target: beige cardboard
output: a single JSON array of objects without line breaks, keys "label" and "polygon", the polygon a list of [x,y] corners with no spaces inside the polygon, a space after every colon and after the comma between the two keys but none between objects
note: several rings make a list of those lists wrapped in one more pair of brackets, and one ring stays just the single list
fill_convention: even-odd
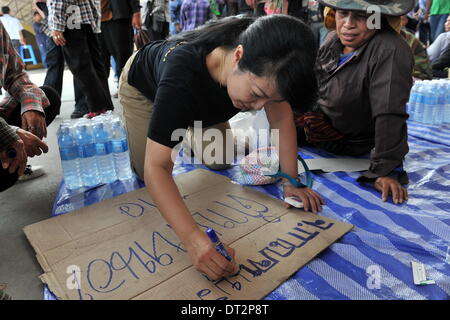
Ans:
[{"label": "beige cardboard", "polygon": [[[260,299],[269,293],[307,262],[351,229],[352,226],[298,210],[284,208],[283,202],[251,189],[234,184],[226,177],[204,170],[195,170],[174,178],[193,217],[202,229],[210,227],[215,229],[223,242],[228,243],[237,250],[237,262],[242,265],[240,275],[228,279],[240,284],[231,285],[226,280],[215,284],[210,282],[194,269],[187,254],[175,234],[154,206],[147,191],[142,189],[87,207],[73,213],[56,217],[25,227],[25,233],[37,253],[38,260],[45,273],[40,277],[60,299],[209,299],[224,297],[231,299]],[[259,268],[261,275],[254,276],[255,263],[265,259],[267,266]],[[322,229],[330,224],[328,230]],[[223,291],[224,284],[228,289]]]}]

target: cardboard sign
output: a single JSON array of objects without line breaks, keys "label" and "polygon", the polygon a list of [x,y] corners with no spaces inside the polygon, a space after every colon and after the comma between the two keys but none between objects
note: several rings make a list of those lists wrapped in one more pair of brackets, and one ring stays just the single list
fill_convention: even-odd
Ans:
[{"label": "cardboard sign", "polygon": [[211,282],[195,270],[184,247],[171,228],[159,213],[145,188],[87,207],[72,213],[56,217],[25,227],[25,234],[36,251],[38,260],[45,272],[40,278],[59,299],[261,299],[278,286],[297,270],[350,230],[353,226],[296,209],[285,209],[283,202],[251,189],[234,184],[226,177],[199,169],[174,177],[179,189],[193,217],[201,229],[214,228],[223,242],[236,249],[237,253],[236,259],[241,269],[239,275],[218,281]]}]

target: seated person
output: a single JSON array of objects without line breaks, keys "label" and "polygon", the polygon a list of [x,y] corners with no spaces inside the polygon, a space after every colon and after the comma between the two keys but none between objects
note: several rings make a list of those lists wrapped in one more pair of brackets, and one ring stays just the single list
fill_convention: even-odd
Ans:
[{"label": "seated person", "polygon": [[27,158],[47,152],[48,147],[42,140],[47,134],[47,127],[55,118],[60,106],[60,97],[52,88],[44,86],[40,88],[31,82],[24,70],[24,65],[20,57],[14,48],[9,37],[2,24],[0,22],[0,86],[5,88],[9,95],[0,103],[0,159],[2,163],[0,170],[0,191],[7,189],[17,181],[19,175],[24,173]]},{"label": "seated person", "polygon": [[450,65],[450,43],[449,43],[440,58],[435,61],[432,65],[433,74],[435,77],[442,78],[450,78],[450,71],[449,73]]},{"label": "seated person", "polygon": [[317,105],[313,110],[296,117],[298,142],[308,142],[329,152],[352,156],[364,155],[370,152],[370,168],[359,177],[358,181],[373,182],[376,189],[381,192],[384,202],[391,193],[394,204],[401,203],[408,198],[407,190],[401,185],[408,183],[408,177],[402,166],[404,158],[408,151],[406,120],[408,116],[406,109],[413,78],[414,58],[408,44],[402,40],[398,29],[394,30],[390,25],[401,26],[398,17],[410,11],[414,4],[414,0],[402,0],[395,4],[391,2],[379,6],[381,11],[381,25],[369,29],[367,8],[371,5],[371,1],[344,1],[320,0],[323,4],[334,9],[335,19],[325,19],[335,31],[329,34],[325,42],[319,51],[316,66],[319,85],[319,97]]},{"label": "seated person", "polygon": [[426,48],[415,36],[405,27],[408,22],[408,18],[405,14],[401,18],[401,27],[400,34],[406,41],[410,47],[412,51],[414,56],[415,64],[413,72],[413,76],[415,79],[426,80],[431,80],[433,77],[431,67]]},{"label": "seated person", "polygon": [[439,35],[437,39],[428,47],[427,52],[429,56],[430,61],[433,62],[439,58],[444,52],[446,48],[450,43],[450,16],[449,16],[446,21],[445,26],[445,32]]}]

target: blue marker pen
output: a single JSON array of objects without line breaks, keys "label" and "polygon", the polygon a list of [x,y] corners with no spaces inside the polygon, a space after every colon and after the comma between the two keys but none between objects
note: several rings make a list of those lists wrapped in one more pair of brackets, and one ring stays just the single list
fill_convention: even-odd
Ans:
[{"label": "blue marker pen", "polygon": [[233,260],[232,259],[232,258],[228,253],[222,243],[219,239],[217,235],[213,229],[209,228],[210,229],[207,229],[206,233],[212,242],[216,250],[222,255],[229,261]]}]

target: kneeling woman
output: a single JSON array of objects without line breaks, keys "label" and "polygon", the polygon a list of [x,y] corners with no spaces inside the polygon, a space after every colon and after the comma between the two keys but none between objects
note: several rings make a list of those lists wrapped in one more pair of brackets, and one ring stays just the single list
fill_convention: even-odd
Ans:
[{"label": "kneeling woman", "polygon": [[[304,114],[297,118],[299,141],[307,140],[316,146],[332,153],[354,156],[370,153],[371,167],[357,180],[373,182],[375,188],[381,192],[384,202],[391,193],[394,203],[401,203],[408,199],[407,190],[400,185],[408,183],[408,177],[402,166],[404,157],[408,152],[406,119],[407,121],[406,105],[412,85],[412,75],[414,60],[411,50],[399,34],[400,16],[410,11],[414,4],[413,0],[392,1],[377,5],[382,14],[375,20],[366,11],[377,1],[363,0],[344,1],[334,0],[319,0],[323,4],[328,6],[325,21],[327,27],[336,31],[328,35],[328,37],[319,51],[316,63],[319,86],[319,97],[317,106],[310,112]],[[379,27],[373,22],[381,21]]]},{"label": "kneeling woman", "polygon": [[[210,23],[199,29],[178,35],[165,41],[151,43],[130,58],[122,73],[119,88],[119,94],[128,131],[133,166],[139,176],[144,178],[148,190],[161,213],[172,227],[187,249],[195,267],[214,280],[236,272],[237,264],[228,261],[214,250],[208,237],[196,224],[182,199],[172,176],[173,162],[171,157],[172,149],[181,141],[172,141],[172,134],[176,129],[193,127],[194,121],[202,121],[204,127],[213,127],[223,131],[229,126],[227,121],[240,111],[265,109],[272,129],[278,129],[281,143],[279,147],[281,170],[293,177],[298,177],[296,136],[292,107],[306,108],[314,100],[317,87],[314,71],[316,52],[313,35],[306,25],[295,18],[281,15],[256,19],[245,17],[232,17]],[[324,201],[318,194],[307,188],[297,188],[291,185],[284,185],[284,196],[296,195],[301,198],[306,210],[319,211]],[[220,163],[204,163],[212,168],[220,170]],[[195,151],[202,148],[195,148],[196,144],[203,145],[202,141],[193,141]],[[234,251],[227,247],[233,257]]]}]

